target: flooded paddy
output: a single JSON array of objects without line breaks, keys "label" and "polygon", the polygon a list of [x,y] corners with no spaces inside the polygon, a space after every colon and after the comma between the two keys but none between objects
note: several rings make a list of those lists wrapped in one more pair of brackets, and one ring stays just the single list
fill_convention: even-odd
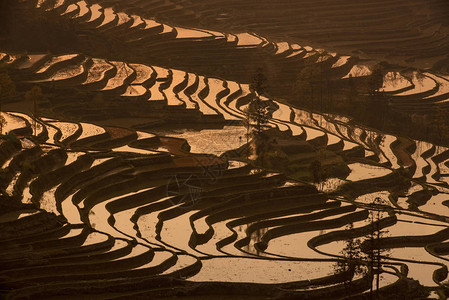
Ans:
[{"label": "flooded paddy", "polygon": [[[91,227],[95,232],[84,236],[83,228],[74,228],[61,236],[61,240],[83,239],[81,247],[94,247],[116,241],[108,253],[114,258],[108,262],[133,261],[130,273],[151,270],[164,275],[180,274],[190,282],[215,282],[255,284],[280,284],[338,276],[348,258],[348,245],[357,245],[352,251],[357,251],[364,274],[354,274],[353,280],[362,280],[373,261],[370,251],[382,253],[380,287],[389,287],[401,277],[417,280],[421,285],[434,289],[438,287],[434,279],[446,263],[444,246],[447,236],[446,202],[449,198],[445,193],[432,188],[432,184],[438,184],[443,192],[446,184],[435,175],[445,168],[440,157],[446,153],[446,148],[419,141],[414,152],[408,154],[416,165],[416,172],[398,173],[399,165],[395,145],[403,139],[377,132],[368,140],[361,138],[366,129],[341,125],[343,121],[290,109],[285,105],[279,105],[275,123],[291,128],[297,126],[306,134],[301,137],[307,142],[328,136],[323,142],[344,152],[361,146],[366,157],[343,161],[350,171],[346,176],[325,178],[317,182],[301,183],[281,176],[276,172],[257,170],[246,162],[231,160],[214,172],[206,166],[184,165],[182,156],[205,154],[217,156],[246,144],[246,127],[228,125],[215,129],[158,129],[136,132],[135,139],[159,144],[161,136],[173,138],[190,146],[179,152],[181,161],[172,166],[170,152],[176,144],[155,146],[150,150],[134,148],[127,144],[111,148],[109,152],[101,154],[88,150],[67,152],[64,163],[55,168],[71,167],[76,173],[61,173],[65,178],[39,192],[34,183],[21,186],[26,169],[17,169],[5,191],[11,196],[21,193],[23,203],[38,203],[41,210],[61,216],[71,224]],[[104,127],[84,122],[76,123],[47,119],[41,126],[40,133],[48,126],[53,144],[57,132],[60,140],[85,140],[99,136],[107,137]],[[6,127],[11,129],[28,125],[17,115],[8,115]],[[33,212],[12,216],[3,215],[6,223],[9,219],[25,220],[37,214]],[[386,270],[407,264],[407,273],[394,274]],[[377,239],[380,244],[379,250],[367,250],[364,246]],[[404,187],[399,191],[393,181],[395,177],[402,176]],[[3,164],[3,170],[17,166],[17,161],[13,158]],[[367,158],[381,154],[385,161],[371,161]],[[118,240],[129,241],[133,246],[118,246]],[[290,112],[301,117],[290,123]],[[30,149],[39,145],[26,147],[26,139],[22,138],[21,146]],[[155,178],[155,170],[161,170],[161,178]],[[298,132],[292,130],[290,135],[301,138]],[[107,184],[112,177],[118,186]],[[418,177],[422,180],[419,184],[412,181]],[[48,147],[41,150],[51,153]],[[97,186],[88,182],[98,182]]]},{"label": "flooded paddy", "polygon": [[[370,299],[447,299],[448,293],[449,223],[449,153],[445,123],[449,93],[447,50],[446,6],[439,0],[430,3],[344,3],[341,8],[329,2],[280,2],[275,4],[221,0],[216,3],[183,1],[44,1],[12,1],[7,10],[23,29],[0,31],[0,39],[6,43],[0,54],[0,167],[0,299],[127,299],[131,298],[242,299]],[[20,37],[3,36],[20,33]]]}]

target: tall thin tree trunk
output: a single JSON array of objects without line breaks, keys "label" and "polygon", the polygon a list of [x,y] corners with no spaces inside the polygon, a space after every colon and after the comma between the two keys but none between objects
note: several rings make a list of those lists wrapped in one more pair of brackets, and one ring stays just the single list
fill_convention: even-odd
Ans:
[{"label": "tall thin tree trunk", "polygon": [[34,132],[36,136],[37,134],[37,124],[38,112],[38,108],[36,99],[35,98],[33,102],[34,106],[33,108],[34,124]]},{"label": "tall thin tree trunk", "polygon": [[[376,260],[377,264],[376,281],[376,294],[378,298],[379,296],[379,287],[380,275],[381,263],[380,252],[380,248],[378,248],[376,253],[377,255]],[[379,247],[380,231],[379,225],[378,221],[380,220],[380,211],[378,211],[377,214],[377,220],[376,226],[377,228],[376,245],[377,243],[376,247]]]}]

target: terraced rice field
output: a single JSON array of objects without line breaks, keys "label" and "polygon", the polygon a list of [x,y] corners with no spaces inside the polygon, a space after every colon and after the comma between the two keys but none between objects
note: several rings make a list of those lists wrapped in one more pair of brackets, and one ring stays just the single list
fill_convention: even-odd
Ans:
[{"label": "terraced rice field", "polygon": [[176,20],[180,24],[195,26],[203,23],[205,27],[231,31],[254,32],[258,34],[281,40],[287,37],[292,40],[303,41],[310,41],[325,48],[332,48],[338,51],[354,51],[363,55],[376,56],[392,61],[430,67],[432,62],[447,58],[448,42],[448,24],[449,8],[447,2],[438,0],[409,2],[404,0],[384,1],[347,1],[340,3],[328,0],[311,2],[302,0],[292,1],[252,1],[220,0],[211,5],[208,1],[165,1],[163,5],[157,5],[160,1],[141,1],[107,0],[99,2],[103,5],[114,5],[130,13],[139,13],[145,16]]},{"label": "terraced rice field", "polygon": [[[328,292],[343,296],[346,274],[335,272],[335,265],[342,258],[347,236],[363,237],[371,225],[369,211],[384,211],[377,220],[387,232],[381,239],[381,247],[390,253],[382,262],[380,290],[385,291],[398,286],[408,277],[417,280],[431,290],[444,286],[446,265],[444,256],[447,231],[446,203],[449,187],[444,179],[448,149],[404,138],[398,138],[360,127],[350,126],[334,117],[294,109],[292,113],[299,116],[309,129],[322,134],[310,139],[304,133],[295,137],[313,143],[320,138],[321,146],[343,156],[351,172],[344,178],[323,181],[315,185],[290,180],[283,175],[257,170],[242,162],[228,161],[220,154],[240,146],[229,140],[228,146],[201,150],[215,155],[193,154],[184,146],[186,142],[205,144],[186,132],[184,138],[154,135],[147,133],[81,123],[63,122],[52,119],[39,120],[39,130],[33,134],[31,117],[21,113],[3,112],[9,136],[3,136],[1,145],[3,204],[8,210],[1,215],[2,237],[2,283],[10,292],[7,297],[44,297],[69,294],[75,287],[80,295],[104,298],[135,295],[149,295],[159,291],[161,296],[172,295],[156,287],[167,285],[174,287],[176,291],[193,295],[212,294],[217,285],[225,295],[231,286],[234,294],[261,297],[266,294],[296,297],[305,293],[319,297]],[[363,291],[368,289],[367,277],[354,277],[354,284]],[[218,134],[236,138],[233,131],[212,132],[210,138],[218,141]],[[371,204],[375,197],[383,201],[375,209]],[[302,125],[282,120],[287,128]],[[281,120],[272,120],[275,127]]]},{"label": "terraced rice field", "polygon": [[[449,149],[443,146],[370,128],[342,115],[318,112],[292,106],[276,93],[257,96],[271,108],[266,132],[276,137],[275,148],[285,150],[292,168],[283,170],[278,164],[262,167],[250,158],[255,142],[249,139],[245,119],[255,93],[249,74],[263,64],[276,74],[275,92],[290,86],[305,65],[323,69],[333,84],[347,90],[353,81],[366,82],[372,77],[374,61],[297,42],[314,36],[321,45],[340,44],[334,49],[356,49],[377,54],[379,36],[405,60],[417,59],[430,51],[434,60],[446,49],[446,28],[442,25],[438,34],[430,35],[432,28],[445,21],[443,12],[414,20],[421,33],[400,25],[396,31],[373,31],[381,22],[396,24],[394,11],[406,6],[404,1],[395,1],[390,6],[350,1],[345,10],[362,12],[356,19],[330,12],[337,8],[328,1],[294,4],[286,0],[275,4],[290,11],[281,18],[267,12],[274,4],[261,2],[250,18],[244,12],[252,2],[221,1],[221,11],[202,1],[159,1],[85,0],[37,1],[19,0],[14,6],[23,14],[47,14],[80,30],[118,39],[129,50],[128,59],[92,56],[87,53],[30,53],[0,49],[0,62],[8,71],[21,96],[2,102],[0,148],[0,296],[9,299],[123,299],[135,298],[236,299],[370,299],[444,299],[448,295]],[[449,76],[437,68],[421,69],[389,65],[383,74],[383,83],[378,92],[387,99],[388,107],[401,113],[420,114],[446,110],[449,97]],[[36,103],[32,114],[23,92],[37,84],[49,99]],[[332,173],[328,176],[309,176],[315,163]],[[290,24],[300,6],[305,10],[303,20]],[[321,20],[328,30],[310,28],[310,21]],[[275,35],[275,30],[285,29],[290,40]],[[425,41],[429,43],[410,54],[409,49]],[[165,22],[164,17],[176,16],[180,23]],[[414,12],[421,7],[419,1],[407,7]],[[436,0],[428,2],[442,9],[445,5]],[[211,30],[195,25],[201,19]],[[294,35],[297,24],[305,27]],[[318,4],[325,5],[327,9],[317,10]]]},{"label": "terraced rice field", "polygon": [[[157,21],[160,8],[166,16],[177,15],[176,21],[181,23],[184,18],[177,14],[180,10],[194,12],[195,18],[202,16],[203,3],[190,8],[187,2],[174,7],[171,1],[160,3],[137,1],[131,3],[119,1],[59,1],[52,5],[50,1],[44,1],[36,7],[35,1],[22,0],[17,3],[18,9],[28,11],[32,14],[58,13],[62,22],[68,22],[80,30],[88,30],[120,41],[127,51],[143,64],[131,64],[74,54],[60,56],[49,59],[44,55],[3,57],[3,61],[13,64],[20,62],[19,70],[36,71],[33,82],[58,84],[64,86],[76,83],[90,89],[119,92],[126,98],[149,98],[157,102],[168,101],[158,92],[170,83],[177,97],[168,96],[170,106],[185,106],[190,109],[199,104],[206,115],[216,115],[213,107],[202,106],[193,93],[193,100],[182,94],[186,82],[195,83],[188,91],[198,90],[200,95],[206,95],[206,90],[201,93],[202,87],[210,87],[209,93],[217,93],[209,81],[204,85],[202,74],[247,84],[258,67],[263,67],[271,82],[271,92],[278,96],[286,96],[297,78],[298,70],[307,65],[317,65],[325,71],[335,89],[347,88],[349,76],[363,82],[371,72],[370,68],[375,62],[376,45],[386,45],[378,40],[379,35],[390,41],[396,56],[404,57],[403,66],[385,73],[383,91],[388,97],[391,108],[403,113],[420,114],[434,112],[437,107],[447,110],[448,88],[448,77],[436,66],[431,70],[410,70],[410,65],[421,58],[431,61],[430,57],[443,60],[447,44],[447,28],[443,18],[445,5],[436,0],[428,4],[433,12],[440,10],[442,17],[430,15],[417,21],[407,29],[400,26],[396,31],[376,29],[379,21],[402,22],[392,20],[391,10],[404,7],[404,1],[397,0],[387,7],[371,3],[357,4],[352,2],[344,7],[346,15],[358,10],[357,18],[365,20],[369,16],[373,22],[360,22],[359,31],[373,39],[372,43],[361,39],[361,35],[354,32],[343,34],[349,42],[341,50],[347,54],[347,48],[358,49],[354,43],[362,43],[368,53],[373,52],[372,56],[345,55],[293,42],[278,41],[278,37],[268,38],[256,33],[258,29],[270,35],[265,25],[273,23],[258,23],[242,32],[224,32],[174,26]],[[291,16],[298,8],[328,22],[332,19],[338,26],[330,26],[341,33],[353,27],[357,19],[335,18],[326,10],[317,11],[322,5],[334,12],[335,7],[321,3],[304,5],[277,2],[278,12],[288,9]],[[294,38],[295,34],[313,34],[315,43],[321,43],[320,35],[307,26],[302,28],[299,21],[293,23],[287,19],[280,27],[290,28],[284,33]],[[169,66],[177,70],[166,75],[167,85],[157,80],[157,73],[146,69],[152,65]],[[427,41],[426,45],[434,45],[420,54],[401,53],[397,49],[415,49],[427,39],[437,39],[433,42]],[[251,6],[251,0],[239,5],[229,0],[223,0],[222,6],[225,10],[229,8]],[[424,4],[420,0],[402,13],[414,15]],[[261,3],[254,13],[256,18],[270,7]],[[342,35],[320,29],[328,36],[338,40]],[[430,37],[433,27],[442,22],[438,33]],[[71,74],[70,79],[61,80],[60,72]],[[210,21],[215,12],[213,8],[204,19]],[[397,38],[401,33],[408,38],[402,40]],[[301,41],[310,41],[309,37],[303,36]],[[233,24],[245,23],[232,19]],[[150,77],[135,79],[137,75]],[[413,31],[421,27],[419,34]],[[197,86],[195,76],[199,77]],[[164,94],[171,93],[169,88]],[[375,35],[369,32],[377,30]]]}]

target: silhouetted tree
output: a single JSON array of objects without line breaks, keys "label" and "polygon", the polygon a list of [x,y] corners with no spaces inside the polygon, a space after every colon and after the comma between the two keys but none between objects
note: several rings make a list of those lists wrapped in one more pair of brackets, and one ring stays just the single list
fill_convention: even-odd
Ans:
[{"label": "silhouetted tree", "polygon": [[256,72],[252,78],[252,80],[250,84],[250,90],[254,91],[258,96],[262,96],[265,92],[268,87],[267,83],[267,79],[263,72],[263,68],[258,68]]},{"label": "silhouetted tree", "polygon": [[37,120],[39,112],[38,111],[38,106],[40,101],[44,100],[44,96],[40,87],[39,86],[35,86],[25,93],[25,100],[28,102],[33,102],[33,108],[34,128],[34,133],[37,134]]},{"label": "silhouetted tree", "polygon": [[379,64],[377,64],[370,67],[371,73],[371,74],[368,81],[368,92],[371,97],[376,97],[380,93],[380,89],[383,87],[384,81],[384,68]]},{"label": "silhouetted tree", "polygon": [[296,95],[301,102],[302,103],[312,107],[314,106],[315,88],[315,82],[321,78],[321,69],[313,64],[305,67],[299,73],[293,88]]},{"label": "silhouetted tree", "polygon": [[[349,297],[351,293],[353,277],[356,275],[363,274],[364,269],[361,263],[363,259],[363,254],[360,248],[361,242],[361,238],[356,238],[348,237],[345,241],[345,246],[340,253],[344,256],[344,259],[337,262],[335,269],[337,273],[351,272],[349,279],[344,282],[347,297]],[[351,231],[355,228],[352,222],[346,226],[346,230]]]},{"label": "silhouetted tree", "polygon": [[323,175],[322,173],[322,169],[321,162],[317,160],[315,160],[310,164],[309,168],[312,175],[313,179],[315,183],[319,183],[322,179]]},{"label": "silhouetted tree", "polygon": [[264,131],[269,120],[271,118],[270,105],[268,101],[264,101],[255,95],[253,95],[245,113],[246,113],[246,119],[244,123],[247,128],[247,137],[251,136],[253,138],[255,147],[256,154],[260,162],[263,163],[263,158],[265,151],[267,147],[268,137]]},{"label": "silhouetted tree", "polygon": [[267,97],[266,101],[262,99],[264,93],[267,86],[266,82],[266,78],[263,74],[260,68],[253,78],[250,87],[251,94],[249,95],[250,99],[247,109],[245,111],[245,118],[243,122],[247,130],[247,145],[250,136],[252,136],[254,141],[255,149],[258,160],[263,164],[263,158],[268,146],[268,137],[264,132],[268,122],[271,118],[271,110],[272,102]]},{"label": "silhouetted tree", "polygon": [[367,87],[368,91],[368,101],[366,107],[365,115],[365,119],[375,126],[380,126],[384,123],[385,119],[388,109],[387,98],[381,91],[384,84],[384,69],[382,65],[378,64],[370,67],[371,72],[372,72],[369,78]]},{"label": "silhouetted tree", "polygon": [[380,226],[381,214],[382,213],[379,207],[381,205],[385,202],[379,197],[376,197],[371,205],[372,207],[370,210],[369,220],[371,225],[370,232],[365,241],[368,245],[367,258],[369,270],[371,275],[371,280],[370,295],[371,299],[373,295],[373,289],[374,271],[376,275],[375,277],[376,283],[376,292],[377,298],[379,295],[379,288],[381,269],[383,261],[385,256],[388,256],[388,250],[382,249],[380,243],[380,239],[389,231],[385,230],[381,230]]},{"label": "silhouetted tree", "polygon": [[252,99],[248,106],[249,117],[252,122],[253,130],[257,136],[261,135],[266,125],[271,117],[270,106],[268,102],[263,100],[256,96],[252,98]]},{"label": "silhouetted tree", "polygon": [[433,130],[432,131],[436,136],[439,140],[440,143],[446,141],[449,136],[449,124],[448,115],[446,110],[440,106],[436,106],[431,126]]},{"label": "silhouetted tree", "polygon": [[[293,88],[293,92],[299,100],[302,103],[313,108],[316,104],[314,99],[318,99],[320,108],[324,107],[323,106],[324,100],[323,96],[330,94],[329,88],[330,86],[329,73],[324,71],[324,67],[323,63],[317,63],[313,62],[305,65],[299,73],[294,84]],[[324,52],[319,55],[318,61],[323,59],[328,54]]]}]

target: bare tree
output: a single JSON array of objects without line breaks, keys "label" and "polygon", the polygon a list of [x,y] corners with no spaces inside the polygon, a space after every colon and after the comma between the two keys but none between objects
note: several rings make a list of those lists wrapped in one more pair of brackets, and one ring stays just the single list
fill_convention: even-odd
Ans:
[{"label": "bare tree", "polygon": [[34,125],[33,123],[34,129],[34,134],[38,135],[37,134],[37,124],[38,114],[39,116],[38,108],[39,102],[43,100],[44,98],[41,88],[39,86],[35,86],[25,93],[25,98],[26,102],[33,102],[33,111]]},{"label": "bare tree", "polygon": [[[363,259],[363,254],[360,248],[361,242],[362,242],[360,238],[356,238],[348,237],[345,241],[345,246],[340,253],[344,256],[344,260],[339,260],[336,264],[335,269],[337,273],[341,273],[350,272],[350,277],[344,283],[346,294],[348,298],[351,293],[352,286],[352,282],[355,275],[363,274],[364,270],[361,262]],[[346,230],[351,231],[355,228],[352,222],[346,226]]]},{"label": "bare tree", "polygon": [[368,243],[368,249],[367,258],[369,270],[371,275],[371,280],[370,295],[371,299],[373,295],[373,290],[374,270],[376,275],[375,277],[376,285],[376,296],[379,297],[379,292],[380,276],[382,268],[382,264],[386,256],[388,256],[388,250],[382,249],[380,244],[380,240],[388,231],[381,229],[380,224],[381,217],[382,213],[380,206],[385,203],[380,197],[376,197],[373,202],[370,211],[369,221],[371,226],[370,231],[365,241]]},{"label": "bare tree", "polygon": [[259,68],[253,77],[250,86],[251,95],[249,95],[250,99],[248,106],[245,111],[245,119],[243,122],[247,130],[247,145],[249,142],[249,138],[252,137],[254,142],[256,155],[259,161],[263,166],[263,158],[268,144],[267,137],[264,132],[268,123],[271,118],[271,101],[267,99],[263,101],[263,98],[267,88],[267,79],[263,73],[263,69]]},{"label": "bare tree", "polygon": [[375,98],[379,95],[380,91],[383,86],[384,82],[384,68],[379,64],[377,64],[370,67],[371,75],[369,78],[368,83],[368,92],[371,97]]}]

